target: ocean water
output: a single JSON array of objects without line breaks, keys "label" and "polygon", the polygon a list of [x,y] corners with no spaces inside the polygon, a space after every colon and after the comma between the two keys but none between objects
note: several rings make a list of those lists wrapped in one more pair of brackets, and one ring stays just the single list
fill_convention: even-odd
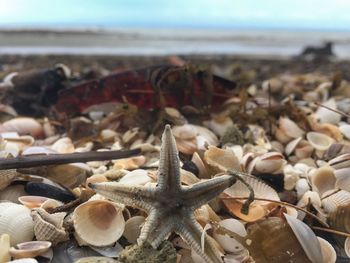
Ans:
[{"label": "ocean water", "polygon": [[267,30],[252,30],[176,29],[125,29],[113,29],[103,30],[96,28],[79,28],[31,29],[7,28],[0,30],[0,54],[63,54],[86,55],[110,55],[151,56],[177,54],[182,55],[197,54],[243,55],[252,56],[285,57],[298,55],[306,45],[320,46],[326,41],[332,41],[334,45],[334,51],[339,59],[350,59],[350,32],[320,31]]}]

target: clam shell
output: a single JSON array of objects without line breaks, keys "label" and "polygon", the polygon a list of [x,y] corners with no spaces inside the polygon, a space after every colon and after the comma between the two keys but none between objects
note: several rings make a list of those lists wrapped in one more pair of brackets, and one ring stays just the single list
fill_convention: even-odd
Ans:
[{"label": "clam shell", "polygon": [[27,195],[27,194],[24,189],[24,185],[11,185],[7,187],[4,190],[0,191],[0,200],[4,200],[9,201],[15,203],[19,203],[18,198],[21,196]]},{"label": "clam shell", "polygon": [[324,134],[317,132],[308,132],[306,136],[309,143],[317,150],[321,151],[325,151],[331,146],[334,141],[332,138]]},{"label": "clam shell", "polygon": [[87,179],[85,184],[89,190],[90,189],[92,189],[89,186],[90,183],[97,183],[104,182],[108,182],[108,179],[102,174],[96,174],[94,175],[93,175],[88,178]]},{"label": "clam shell", "polygon": [[331,195],[328,194],[330,194],[331,193],[327,192],[323,195],[329,195],[327,198],[322,199],[322,205],[324,209],[327,213],[330,213],[334,211],[340,206],[342,206],[350,204],[350,193],[347,191],[341,190]]},{"label": "clam shell", "polygon": [[347,237],[344,244],[344,249],[346,254],[350,259],[350,237]]},{"label": "clam shell", "polygon": [[234,200],[223,200],[223,202],[228,211],[235,216],[247,222],[254,222],[262,218],[266,215],[268,211],[264,207],[264,206],[257,204],[253,202],[249,207],[249,210],[248,215],[242,213],[241,210],[242,206],[243,206],[242,202],[241,202]]},{"label": "clam shell", "polygon": [[193,129],[193,126],[188,124],[184,124],[186,125],[178,126],[173,126],[172,128],[172,132],[175,138],[178,138],[184,140],[189,140],[193,139],[197,136],[197,132],[196,129]]},{"label": "clam shell", "polygon": [[218,148],[214,146],[209,146],[208,150],[204,152],[204,160],[215,172],[213,173],[221,172],[225,172],[228,170],[234,171],[240,169],[240,165],[238,159],[235,155],[231,150],[227,149],[226,150]]},{"label": "clam shell", "polygon": [[302,221],[287,214],[284,214],[285,217],[289,225],[293,231],[296,237],[300,243],[309,259],[313,262],[323,262],[321,247],[316,236],[312,230],[304,223]]},{"label": "clam shell", "polygon": [[224,117],[220,116],[217,118],[215,118],[205,122],[203,124],[211,130],[217,135],[221,137],[223,136],[228,129],[234,125],[234,124],[231,118],[227,116],[228,117]]},{"label": "clam shell", "polygon": [[118,204],[105,200],[95,200],[86,202],[78,206],[73,213],[73,222],[76,233],[83,241],[91,245],[98,246],[98,247],[111,245],[119,239],[123,233],[125,228],[125,223],[122,212],[122,208]]},{"label": "clam shell", "polygon": [[15,169],[10,169],[6,170],[0,170],[0,191],[6,188],[12,181],[17,175],[17,173]]},{"label": "clam shell", "polygon": [[[238,254],[239,253],[243,250],[245,250],[245,248],[243,245],[233,238],[226,235],[224,235],[214,232],[213,236],[216,241],[220,244],[223,249],[227,252]],[[218,224],[223,227],[243,237],[244,237],[248,234],[247,233],[243,224],[239,221],[235,219],[231,218],[232,219],[226,219],[219,222]]]},{"label": "clam shell", "polygon": [[47,169],[47,178],[53,180],[53,181],[61,184],[69,188],[73,188],[81,184],[85,181],[91,170],[89,166],[83,163],[76,163],[72,164],[65,164],[61,165],[49,166]]},{"label": "clam shell", "polygon": [[282,154],[278,152],[269,152],[257,157],[257,160],[255,164],[254,170],[260,173],[273,173],[280,170],[283,164],[286,162]]},{"label": "clam shell", "polygon": [[63,220],[66,215],[65,212],[50,214],[42,208],[37,208],[39,209],[34,209],[31,213],[34,223],[34,233],[37,240],[44,241],[50,241],[54,245],[61,242],[65,241],[69,239],[68,233],[65,230],[63,226]]},{"label": "clam shell", "polygon": [[335,250],[329,242],[322,238],[318,237],[317,238],[320,244],[322,253],[323,261],[323,263],[335,263],[337,258],[337,255]]},{"label": "clam shell", "polygon": [[336,181],[335,173],[334,169],[330,167],[328,165],[319,168],[313,171],[310,177],[312,188],[313,190],[318,192],[321,197],[325,192],[326,192],[334,188]]},{"label": "clam shell", "polygon": [[0,235],[0,262],[7,262],[11,260],[11,257],[9,252],[10,246],[10,236],[7,234],[4,234]]},{"label": "clam shell", "polygon": [[199,172],[198,177],[202,179],[205,178],[210,178],[209,174],[208,173],[207,169],[203,161],[197,152],[194,152],[192,157],[192,161],[196,166],[197,167]]},{"label": "clam shell", "polygon": [[65,153],[73,153],[75,149],[74,145],[71,139],[67,137],[63,137],[55,142],[51,147],[51,149],[58,153],[64,154]]},{"label": "clam shell", "polygon": [[348,139],[350,139],[350,124],[343,124],[345,125],[341,125],[339,128],[342,134]]},{"label": "clam shell", "polygon": [[141,216],[135,216],[128,219],[125,224],[125,228],[123,234],[123,236],[127,239],[129,243],[134,244],[136,243],[139,236],[141,232],[141,228],[145,221],[145,217]]},{"label": "clam shell", "polygon": [[14,245],[23,242],[32,240],[34,236],[34,224],[32,219],[30,215],[30,210],[24,206],[8,202],[3,202],[5,203],[0,203],[0,235],[5,233],[9,235],[11,240],[11,245]]},{"label": "clam shell", "polygon": [[209,223],[210,219],[210,215],[209,211],[207,207],[207,205],[204,205],[194,211],[194,215],[196,219],[201,225],[203,227],[207,224]]},{"label": "clam shell", "polygon": [[51,246],[51,242],[45,241],[29,241],[31,242],[26,242],[17,244],[16,247],[18,248],[11,247],[9,251],[11,255],[15,258],[19,259],[20,258],[30,258],[38,256],[46,252]]},{"label": "clam shell", "polygon": [[146,170],[141,169],[137,169],[128,173],[119,180],[119,183],[121,183],[129,185],[144,185],[150,182],[152,182],[152,178],[149,176],[148,175],[148,171]]},{"label": "clam shell", "polygon": [[285,154],[288,156],[293,153],[293,152],[302,139],[302,137],[299,137],[291,141],[286,145],[285,150]]},{"label": "clam shell", "polygon": [[40,137],[43,135],[43,128],[41,124],[39,122],[32,118],[22,117],[17,117],[19,118],[14,118],[10,120],[3,123],[1,128],[5,131],[12,132],[16,132],[21,135],[25,135],[29,134],[35,138]]},{"label": "clam shell", "polygon": [[[340,122],[341,116],[339,113],[332,111],[324,107],[322,107],[320,106],[315,113],[315,118],[321,123],[326,123],[337,124]],[[334,98],[332,98],[327,101],[323,103],[323,105],[335,110],[337,109],[336,100],[335,102]]]},{"label": "clam shell", "polygon": [[296,138],[301,137],[303,136],[305,132],[293,121],[286,117],[281,117],[279,120],[279,126],[282,131],[288,136],[292,138]]},{"label": "clam shell", "polygon": [[146,160],[145,156],[137,156],[135,157],[127,158],[115,160],[113,161],[114,165],[113,168],[116,169],[121,169],[132,170],[136,169],[145,164]]},{"label": "clam shell", "polygon": [[333,211],[328,214],[328,221],[330,226],[335,229],[341,231],[348,233],[350,233],[350,204],[346,204],[348,205],[343,205],[339,206]]}]

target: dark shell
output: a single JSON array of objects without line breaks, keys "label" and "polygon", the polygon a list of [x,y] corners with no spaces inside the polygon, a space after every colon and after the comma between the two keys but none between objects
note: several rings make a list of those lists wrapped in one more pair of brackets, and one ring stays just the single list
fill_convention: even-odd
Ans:
[{"label": "dark shell", "polygon": [[64,202],[69,202],[75,200],[75,196],[67,190],[64,190],[54,186],[43,183],[37,182],[28,182],[25,187],[25,190],[28,194],[42,196],[58,200]]}]

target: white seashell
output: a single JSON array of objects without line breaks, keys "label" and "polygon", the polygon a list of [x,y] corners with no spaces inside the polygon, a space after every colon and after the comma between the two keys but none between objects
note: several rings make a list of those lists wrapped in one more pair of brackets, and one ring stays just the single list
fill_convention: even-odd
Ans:
[{"label": "white seashell", "polygon": [[339,169],[335,170],[334,173],[336,180],[335,186],[340,189],[350,192],[350,167],[346,167],[348,168]]},{"label": "white seashell", "polygon": [[27,135],[29,134],[35,138],[40,137],[43,135],[43,128],[41,124],[39,122],[32,118],[24,117],[17,117],[3,123],[0,129],[0,131],[15,132],[16,132],[20,135]]},{"label": "white seashell", "polygon": [[23,258],[33,258],[40,255],[44,254],[51,246],[51,242],[45,241],[29,241],[31,242],[26,242],[17,244],[16,247],[11,247],[9,251],[10,251],[10,253],[13,257],[18,259]]},{"label": "white seashell", "polygon": [[207,207],[207,205],[203,205],[194,211],[194,215],[196,219],[203,227],[209,223],[210,221],[210,216],[209,211]]},{"label": "white seashell", "polygon": [[[237,254],[243,250],[245,250],[245,248],[243,245],[233,238],[226,235],[219,234],[215,232],[214,232],[213,236],[214,238],[221,246],[226,252],[234,253]],[[219,225],[243,237],[245,237],[247,234],[246,230],[243,224],[239,221],[235,219],[231,218],[232,219],[226,219],[219,222]]]},{"label": "white seashell", "polygon": [[306,179],[304,178],[302,178],[298,180],[295,185],[295,189],[297,193],[298,198],[301,198],[306,192],[310,190],[309,184],[308,183]]},{"label": "white seashell", "polygon": [[41,196],[22,196],[18,198],[19,202],[28,208],[31,209],[38,207],[40,207],[43,203],[49,199],[49,198]]},{"label": "white seashell", "polygon": [[302,207],[306,207],[310,202],[313,206],[317,207],[321,207],[321,200],[319,194],[316,192],[311,191],[307,191],[302,197],[297,204],[297,206]]},{"label": "white seashell", "polygon": [[290,164],[286,164],[283,169],[284,179],[284,189],[289,190],[295,189],[294,188],[295,186],[297,181],[298,181],[302,174],[302,172],[291,165]]},{"label": "white seashell", "polygon": [[9,252],[10,246],[10,236],[7,234],[4,234],[0,235],[0,262],[7,262],[11,260],[11,257]]},{"label": "white seashell", "polygon": [[22,152],[22,155],[29,155],[46,154],[54,154],[57,152],[49,148],[40,146],[32,146],[27,148]]},{"label": "white seashell", "polygon": [[7,262],[9,263],[38,263],[38,261],[36,259],[32,258],[25,258],[21,259],[18,259]]},{"label": "white seashell", "polygon": [[301,140],[297,146],[294,151],[295,155],[298,159],[301,159],[310,158],[314,150],[313,146],[307,141],[305,140]]},{"label": "white seashell", "polygon": [[305,132],[293,121],[286,117],[281,117],[279,120],[279,126],[282,131],[288,136],[292,138],[296,138],[301,137],[303,136]]},{"label": "white seashell", "polygon": [[328,165],[319,168],[313,171],[310,175],[310,179],[313,190],[318,192],[321,197],[325,192],[334,188],[336,182],[336,179],[334,169],[330,167]]},{"label": "white seashell", "polygon": [[73,153],[75,149],[74,145],[71,139],[67,137],[65,137],[56,141],[50,148],[58,153],[63,153],[61,154],[68,153]]},{"label": "white seashell", "polygon": [[150,178],[148,175],[148,171],[146,170],[141,169],[137,169],[128,173],[118,181],[121,183],[129,185],[144,185],[148,183],[152,182],[151,176]]},{"label": "white seashell", "polygon": [[50,214],[42,208],[36,208],[31,213],[34,223],[34,233],[37,240],[44,241],[50,241],[54,245],[61,242],[68,240],[69,238],[68,234],[65,230],[63,226],[63,221],[66,214],[65,212],[56,213]]},{"label": "white seashell", "polygon": [[323,238],[317,237],[318,241],[319,241],[322,253],[323,261],[323,263],[335,263],[337,258],[337,255],[335,250],[331,244]]},{"label": "white seashell", "polygon": [[302,139],[302,137],[297,137],[299,138],[294,139],[287,144],[285,148],[285,154],[288,156],[292,154]]},{"label": "white seashell", "polygon": [[192,125],[186,124],[185,125],[179,126],[173,126],[172,128],[172,132],[174,136],[174,137],[185,140],[189,140],[193,139],[197,136],[197,132],[196,129],[193,129]]},{"label": "white seashell", "polygon": [[232,119],[228,117],[223,118],[225,119],[216,118],[212,119],[209,121],[205,121],[203,124],[211,130],[217,135],[221,137],[223,136],[228,129],[234,125]]},{"label": "white seashell", "polygon": [[339,127],[339,128],[342,134],[348,139],[350,139],[350,124],[344,124]]},{"label": "white seashell", "polygon": [[323,262],[321,247],[314,232],[304,223],[298,219],[288,215],[289,214],[284,214],[285,217],[289,225],[293,231],[296,237],[300,243],[304,250],[307,256],[311,261],[312,262]]},{"label": "white seashell", "polygon": [[113,142],[117,135],[117,131],[116,133],[114,130],[108,129],[103,129],[100,133],[100,137],[103,142]]},{"label": "white seashell", "polygon": [[89,244],[95,246],[107,246],[112,244],[118,240],[124,232],[125,224],[122,212],[122,208],[116,203],[105,200],[95,200],[86,202],[78,206],[73,213],[73,222],[76,234],[80,239]]},{"label": "white seashell", "polygon": [[11,245],[14,245],[22,242],[31,241],[34,236],[34,229],[33,231],[34,224],[32,219],[30,215],[30,210],[24,206],[8,202],[3,202],[5,203],[0,203],[0,235],[5,233],[10,235]]},{"label": "white seashell", "polygon": [[237,158],[238,158],[238,159],[240,163],[243,158],[243,150],[242,146],[239,145],[235,145],[227,148],[229,149],[234,153]]},{"label": "white seashell", "polygon": [[324,134],[317,132],[308,132],[306,136],[309,143],[317,150],[322,151],[326,151],[331,145],[334,141],[332,138]]},{"label": "white seashell", "polygon": [[275,151],[282,153],[284,152],[284,147],[282,143],[278,141],[272,141],[270,142],[271,146],[271,148],[274,152]]},{"label": "white seashell", "polygon": [[[341,115],[338,113],[328,109],[320,106],[315,113],[315,118],[321,123],[326,123],[337,124],[339,123],[341,119]],[[337,110],[337,107],[336,102],[333,97],[327,101],[321,104],[327,107],[332,109]]]},{"label": "white seashell", "polygon": [[134,244],[136,243],[139,236],[141,232],[141,229],[142,227],[145,222],[145,217],[141,216],[135,216],[128,219],[125,224],[125,230],[124,228],[123,236],[127,239],[129,243]]},{"label": "white seashell", "polygon": [[322,200],[322,205],[324,209],[327,213],[330,213],[336,210],[339,206],[343,206],[349,204],[350,204],[350,192],[342,190],[338,191],[333,194],[330,192],[334,192],[334,190],[330,190],[330,191],[324,193],[324,196],[329,196],[323,199]]}]

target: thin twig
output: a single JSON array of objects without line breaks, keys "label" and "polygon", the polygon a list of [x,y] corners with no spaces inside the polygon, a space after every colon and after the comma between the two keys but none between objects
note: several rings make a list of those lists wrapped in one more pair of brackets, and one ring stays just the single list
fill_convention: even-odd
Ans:
[{"label": "thin twig", "polygon": [[335,234],[347,237],[350,237],[350,233],[343,232],[331,229],[319,227],[313,226],[311,228],[313,229],[322,231]]},{"label": "thin twig", "polygon": [[339,114],[345,117],[349,118],[350,116],[350,115],[344,112],[340,111],[336,109],[334,109],[324,105],[317,102],[314,102],[316,105],[324,108]]},{"label": "thin twig", "polygon": [[131,150],[115,151],[91,152],[80,153],[62,154],[36,155],[21,156],[13,158],[5,159],[0,159],[0,170],[11,169],[26,168],[40,166],[49,165],[53,165],[71,163],[79,162],[98,161],[118,159],[126,158],[137,155],[141,153],[141,149],[135,149]]},{"label": "thin twig", "polygon": [[[321,224],[326,227],[329,228],[329,225],[325,223],[319,218],[317,216],[306,210],[291,204],[286,202],[273,200],[268,199],[264,198],[255,198],[255,200],[261,201],[265,201],[273,203],[276,203],[281,205],[293,207],[294,208],[305,213],[316,220]],[[243,199],[241,200],[249,199],[249,197],[222,197],[219,199],[226,200],[230,200]]]}]

